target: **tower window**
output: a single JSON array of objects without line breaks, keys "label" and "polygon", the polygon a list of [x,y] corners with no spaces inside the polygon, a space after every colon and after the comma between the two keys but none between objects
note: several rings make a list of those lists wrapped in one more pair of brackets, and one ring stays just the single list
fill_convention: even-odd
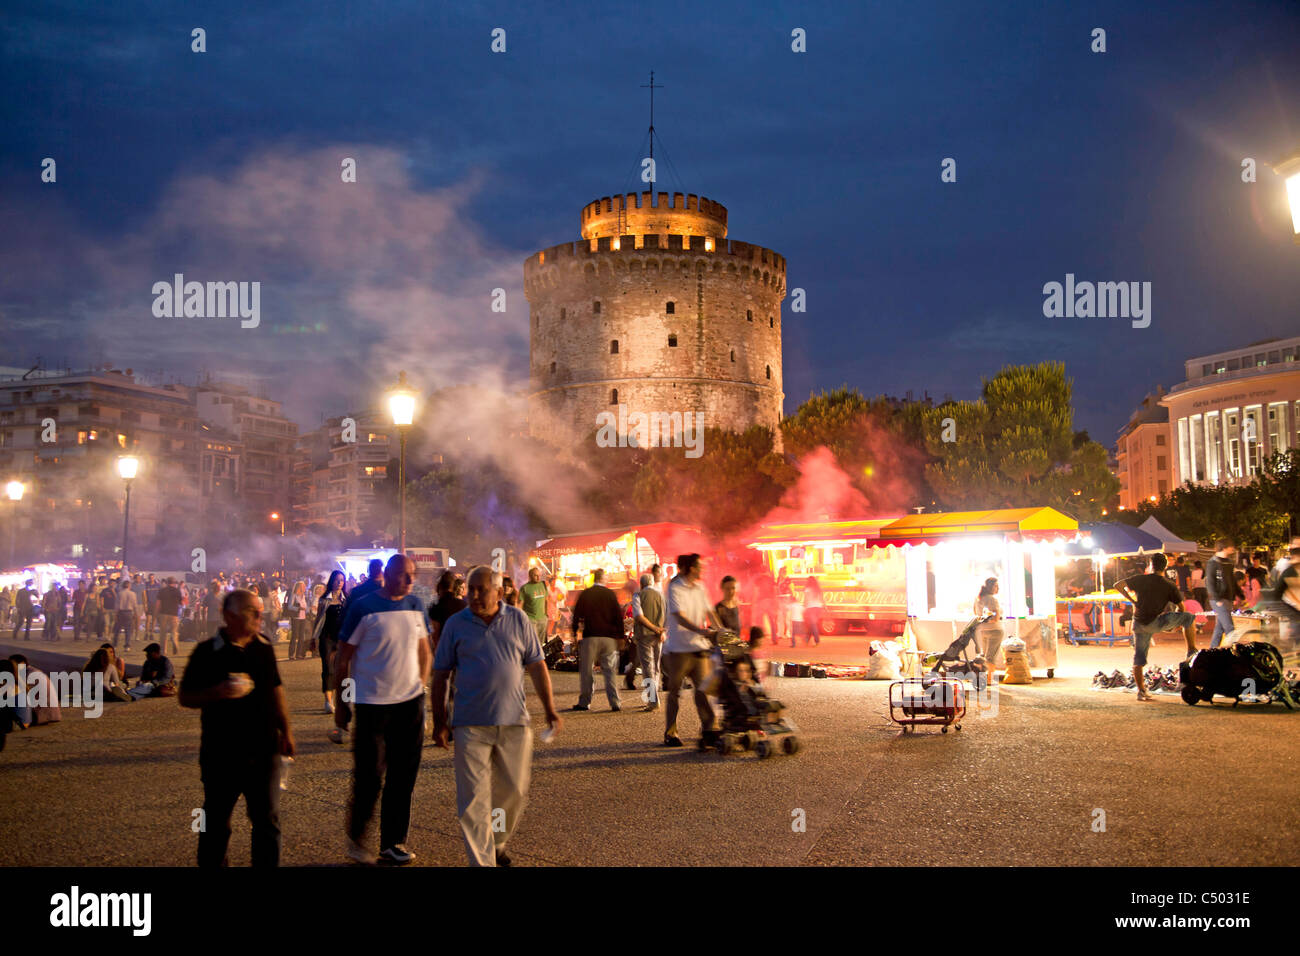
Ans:
[{"label": "tower window", "polygon": [[774,317],[770,316],[769,317],[769,326],[770,328],[774,328]]},{"label": "tower window", "polygon": [[766,372],[766,378],[770,380],[771,378],[771,370],[770,365],[765,366]]},{"label": "tower window", "polygon": [[610,403],[616,405],[619,403],[619,394],[617,389],[612,389]]},{"label": "tower window", "polygon": [[747,321],[753,322],[753,314],[752,310],[747,310]]},{"label": "tower window", "polygon": [[612,340],[610,344],[610,354],[619,354],[619,344],[618,340]]},{"label": "tower window", "polygon": [[567,309],[563,308],[562,307],[560,317],[561,321],[565,320],[567,316]]},{"label": "tower window", "polygon": [[593,302],[593,314],[601,314],[601,303],[598,299]]},{"label": "tower window", "polygon": [[675,314],[675,302],[669,300],[666,304],[666,314]]},{"label": "tower window", "polygon": [[677,336],[674,334],[670,334],[668,337],[668,346],[671,348],[676,348],[678,344],[677,340]]},{"label": "tower window", "polygon": [[730,353],[730,360],[733,364],[735,361],[735,350],[731,348]]},{"label": "tower window", "polygon": [[550,373],[555,374],[557,366],[556,362],[552,362],[550,365]]}]

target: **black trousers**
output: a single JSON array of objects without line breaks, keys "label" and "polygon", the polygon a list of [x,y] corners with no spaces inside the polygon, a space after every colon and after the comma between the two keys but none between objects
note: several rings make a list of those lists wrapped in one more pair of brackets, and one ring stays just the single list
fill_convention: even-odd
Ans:
[{"label": "black trousers", "polygon": [[15,623],[11,640],[17,640],[19,630],[25,625],[25,639],[30,641],[30,634],[34,616],[34,609],[23,610],[19,608],[16,612]]},{"label": "black trousers", "polygon": [[241,795],[245,797],[246,811],[252,827],[251,846],[251,862],[254,867],[275,867],[279,865],[281,838],[279,819],[280,779],[278,754],[236,760],[212,761],[200,767],[204,786],[203,827],[199,833],[198,866],[202,868],[219,868],[227,865],[227,852],[232,830],[231,820],[236,802]]},{"label": "black trousers", "polygon": [[425,712],[425,694],[421,694],[407,701],[395,704],[354,704],[355,726],[353,733],[354,772],[353,789],[347,824],[350,837],[359,843],[363,840],[381,790],[382,800],[380,819],[380,851],[405,842],[409,828],[411,800],[421,761]]}]

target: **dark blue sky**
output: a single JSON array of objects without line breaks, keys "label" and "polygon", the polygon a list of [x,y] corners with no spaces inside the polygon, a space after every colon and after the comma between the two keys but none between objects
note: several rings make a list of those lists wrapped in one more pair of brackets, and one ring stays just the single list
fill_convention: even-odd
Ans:
[{"label": "dark blue sky", "polygon": [[[387,3],[129,4],[42,2],[10,4],[0,34],[5,111],[0,161],[1,364],[110,362],[189,377],[199,368],[261,376],[304,425],[354,406],[402,366],[431,386],[469,380],[525,385],[528,343],[521,261],[537,249],[577,237],[579,207],[597,197],[639,187],[632,177],[646,128],[646,72],[657,71],[657,125],[673,167],[660,166],[659,188],[698,192],[729,206],[731,237],[769,246],[788,257],[788,285],[807,290],[808,313],[784,316],[786,413],[816,389],[848,384],[868,392],[972,395],[1001,364],[1063,358],[1075,383],[1076,423],[1107,444],[1146,390],[1178,381],[1186,357],[1300,331],[1300,247],[1291,243],[1281,181],[1264,165],[1300,144],[1300,2],[1259,2],[799,4],[697,3],[538,5]],[[227,320],[153,318],[151,285],[177,271],[190,278],[262,280],[262,327],[246,330]],[[1072,271],[1079,279],[1152,282],[1152,325],[1136,330],[1124,319],[1044,319],[1042,286]],[[341,157],[358,158],[359,183],[339,183]],[[507,315],[489,313],[491,289],[508,289]],[[57,158],[57,184],[38,181],[43,157]],[[190,53],[190,29],[206,28],[208,53]],[[1259,182],[1241,183],[1242,158],[1259,160]],[[1089,52],[1092,28],[1107,29],[1107,53]],[[940,183],[942,158],[957,159],[957,183]],[[507,30],[507,54],[489,51],[492,28]],[[807,30],[807,54],[790,52],[793,28]]]}]

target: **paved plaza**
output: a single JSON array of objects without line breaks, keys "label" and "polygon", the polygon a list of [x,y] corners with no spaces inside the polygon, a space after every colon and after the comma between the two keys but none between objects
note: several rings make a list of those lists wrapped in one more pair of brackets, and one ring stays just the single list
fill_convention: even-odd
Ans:
[{"label": "paved plaza", "polygon": [[[590,713],[565,713],[565,731],[550,745],[537,744],[530,803],[510,850],[518,865],[1188,865],[1290,864],[1286,838],[1300,832],[1293,773],[1300,754],[1300,716],[1279,706],[1187,706],[1173,695],[1143,705],[1130,693],[1090,689],[1093,672],[1127,667],[1129,648],[1064,647],[1056,679],[999,689],[997,711],[967,717],[962,733],[902,735],[887,719],[888,682],[780,679],[773,684],[803,734],[803,753],[760,761],[750,753],[730,757],[661,748],[663,713],[640,713],[639,693],[625,692],[625,712],[609,713],[599,693]],[[12,734],[0,761],[0,865],[193,865],[196,842],[190,821],[202,798],[197,763],[199,716],[170,698],[108,705],[99,720],[66,710],[63,722]],[[321,711],[319,662],[280,660],[299,752],[281,807],[285,866],[344,865],[343,815],[350,786],[351,753],[325,739],[333,720]],[[407,845],[418,855],[415,865],[463,865],[450,753],[426,744]],[[2,653],[21,651],[46,668],[80,667],[94,643],[8,643]],[[241,805],[236,814],[231,864],[247,865],[250,841]],[[566,708],[576,700],[577,674],[552,672],[558,705]],[[1152,664],[1176,665],[1182,639],[1163,638],[1153,651]],[[693,708],[683,708],[683,737],[698,736]],[[132,673],[142,660],[141,643],[126,657]],[[1093,832],[1096,809],[1105,810],[1106,832]],[[540,706],[529,706],[540,729]]]}]

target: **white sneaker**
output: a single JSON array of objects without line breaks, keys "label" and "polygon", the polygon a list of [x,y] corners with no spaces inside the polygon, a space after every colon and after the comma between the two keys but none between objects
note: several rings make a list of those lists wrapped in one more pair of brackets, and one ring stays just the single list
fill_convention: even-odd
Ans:
[{"label": "white sneaker", "polygon": [[347,856],[354,861],[362,864],[373,865],[377,862],[376,854],[361,843],[348,838],[347,843]]},{"label": "white sneaker", "polygon": [[380,853],[380,858],[384,863],[392,865],[407,865],[415,858],[415,854],[406,848],[404,844],[398,844],[385,849]]}]

